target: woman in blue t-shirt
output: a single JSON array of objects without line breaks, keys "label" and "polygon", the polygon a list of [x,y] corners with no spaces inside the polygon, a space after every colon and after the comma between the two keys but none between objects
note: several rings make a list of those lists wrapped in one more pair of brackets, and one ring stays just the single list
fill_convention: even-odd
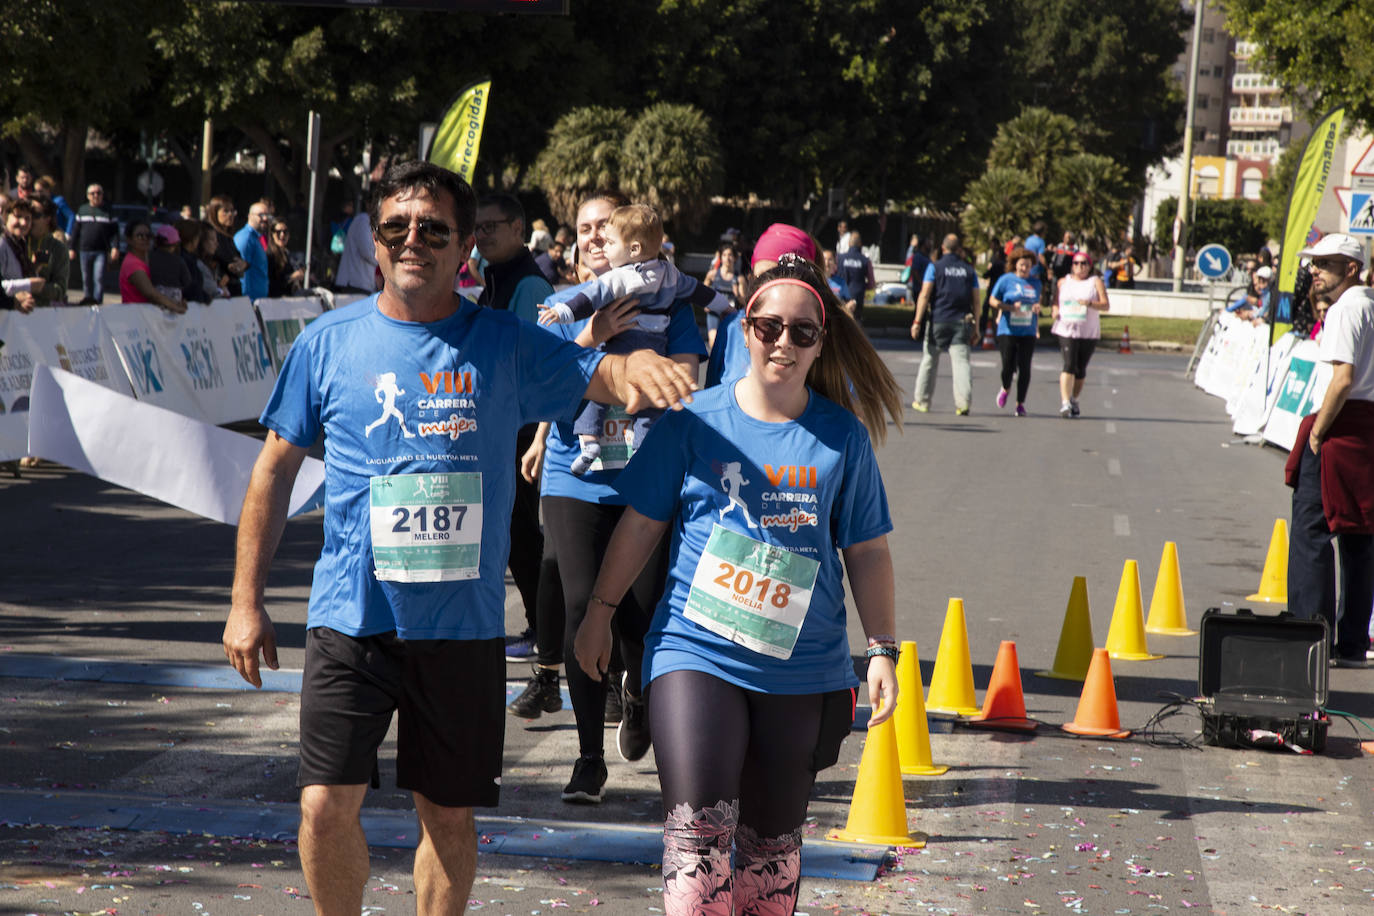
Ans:
[{"label": "woman in blue t-shirt", "polygon": [[574,645],[577,663],[591,678],[601,677],[610,659],[612,613],[666,531],[670,533],[668,582],[645,639],[644,679],[665,819],[663,871],[665,911],[669,914],[708,912],[792,912],[797,897],[802,825],[817,771],[834,763],[852,723],[857,684],[849,649],[844,602],[845,569],[868,645],[868,696],[874,725],[890,717],[896,701],[893,572],[886,536],[893,526],[869,434],[883,440],[888,416],[901,424],[901,394],[889,371],[812,263],[785,253],[777,266],[761,275],[744,311],[743,328],[751,365],[744,378],[698,393],[687,411],[665,414],[615,484],[628,503],[609,546]]},{"label": "woman in blue t-shirt", "polygon": [[1014,271],[999,276],[989,295],[989,305],[1000,312],[996,330],[996,341],[1001,357],[1001,386],[996,402],[999,409],[1006,406],[1013,374],[1017,376],[1016,417],[1028,415],[1024,404],[1029,387],[1032,358],[1038,334],[1038,321],[1041,310],[1041,282],[1031,274],[1036,258],[1024,248],[1012,252],[1010,259]]}]

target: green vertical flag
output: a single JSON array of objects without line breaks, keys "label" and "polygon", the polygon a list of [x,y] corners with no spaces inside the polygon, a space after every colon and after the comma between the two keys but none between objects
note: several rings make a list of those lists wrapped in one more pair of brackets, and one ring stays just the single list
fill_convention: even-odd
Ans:
[{"label": "green vertical flag", "polygon": [[486,113],[491,81],[486,79],[470,85],[463,90],[447,110],[437,128],[428,156],[428,161],[457,173],[468,183],[472,183]]},{"label": "green vertical flag", "polygon": [[1299,260],[1298,253],[1306,247],[1306,239],[1326,189],[1343,120],[1344,108],[1337,108],[1325,116],[1317,125],[1308,140],[1299,164],[1291,193],[1282,242],[1278,283],[1279,294],[1293,294]]}]

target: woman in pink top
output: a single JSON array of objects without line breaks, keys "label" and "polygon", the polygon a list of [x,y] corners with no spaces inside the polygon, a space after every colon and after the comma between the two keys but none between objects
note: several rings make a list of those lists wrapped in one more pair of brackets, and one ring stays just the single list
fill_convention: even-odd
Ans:
[{"label": "woman in pink top", "polygon": [[1087,366],[1100,335],[1099,313],[1110,310],[1104,281],[1094,272],[1092,258],[1084,252],[1077,252],[1071,263],[1071,273],[1058,281],[1052,312],[1054,320],[1052,331],[1059,338],[1062,366],[1060,377],[1061,402],[1060,415],[1066,418],[1080,416],[1079,395],[1083,387]]},{"label": "woman in pink top", "polygon": [[119,285],[122,302],[155,304],[169,311],[183,314],[186,310],[186,305],[158,292],[151,282],[147,259],[152,237],[152,230],[148,223],[134,220],[127,229],[128,249],[120,264]]}]

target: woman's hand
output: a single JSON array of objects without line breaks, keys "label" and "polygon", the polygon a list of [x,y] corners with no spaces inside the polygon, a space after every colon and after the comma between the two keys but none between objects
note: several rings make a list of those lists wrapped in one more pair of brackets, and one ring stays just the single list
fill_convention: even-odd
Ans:
[{"label": "woman's hand", "polygon": [[885,656],[874,656],[868,660],[867,677],[869,703],[873,711],[868,723],[869,729],[889,719],[896,707],[898,693],[898,684],[893,660]]},{"label": "woman's hand", "polygon": [[589,323],[593,346],[598,346],[623,331],[633,327],[639,313],[636,296],[627,296],[611,303],[596,312]]},{"label": "woman's hand", "polygon": [[574,655],[582,670],[596,683],[604,679],[609,666],[612,643],[610,616],[606,608],[597,601],[591,601],[585,616],[575,635],[574,644]]},{"label": "woman's hand", "polygon": [[528,483],[534,484],[540,479],[546,448],[546,440],[549,424],[545,422],[540,424],[531,445],[520,458],[519,469],[522,478]]},{"label": "woman's hand", "polygon": [[248,266],[247,262],[240,258],[237,258],[230,262],[226,266],[229,273],[236,277],[242,275],[246,270]]}]

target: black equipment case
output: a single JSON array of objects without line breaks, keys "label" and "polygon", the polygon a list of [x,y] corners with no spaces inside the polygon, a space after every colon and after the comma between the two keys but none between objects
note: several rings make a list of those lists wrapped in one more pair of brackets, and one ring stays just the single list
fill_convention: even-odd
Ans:
[{"label": "black equipment case", "polygon": [[1300,619],[1286,612],[1276,615],[1257,615],[1244,608],[1232,612],[1210,607],[1201,618],[1198,689],[1204,710],[1204,736],[1208,744],[1237,747],[1284,747],[1320,753],[1325,747],[1328,719],[1323,709],[1328,699],[1329,632],[1325,619]]}]

